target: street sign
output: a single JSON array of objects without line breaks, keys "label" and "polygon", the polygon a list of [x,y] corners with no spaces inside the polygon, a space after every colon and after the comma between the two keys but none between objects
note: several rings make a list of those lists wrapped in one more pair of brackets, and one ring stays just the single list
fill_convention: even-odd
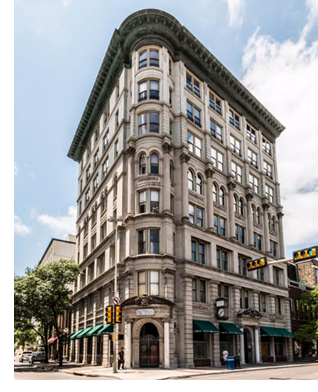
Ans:
[{"label": "street sign", "polygon": [[119,305],[120,303],[120,298],[118,297],[113,297],[112,300],[113,300],[113,304],[115,305]]}]

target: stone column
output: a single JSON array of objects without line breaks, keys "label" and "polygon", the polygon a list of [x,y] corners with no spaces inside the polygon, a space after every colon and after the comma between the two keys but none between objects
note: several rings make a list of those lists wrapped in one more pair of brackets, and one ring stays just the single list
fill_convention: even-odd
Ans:
[{"label": "stone column", "polygon": [[[75,363],[79,363],[79,348],[80,342],[77,338],[75,341]],[[80,305],[81,304],[77,303],[76,308],[76,331],[80,330],[79,329],[79,311]]]},{"label": "stone column", "polygon": [[127,189],[128,187],[127,204],[127,214],[134,214],[135,212],[135,186],[134,182],[135,174],[135,163],[134,161],[135,149],[133,146],[129,146],[128,150],[127,148],[128,159],[127,176],[128,184]]},{"label": "stone column", "polygon": [[208,230],[214,231],[214,207],[213,203],[212,184],[212,179],[214,172],[213,168],[208,167],[205,172],[207,179],[206,197],[207,199],[207,226]]},{"label": "stone column", "polygon": [[125,351],[126,349],[125,356],[125,367],[127,368],[131,368],[131,362],[132,364],[131,357],[131,334],[132,324],[132,320],[126,320],[125,327],[126,331],[125,336]]},{"label": "stone column", "polygon": [[270,356],[274,358],[274,362],[276,362],[275,348],[274,337],[270,337]]},{"label": "stone column", "polygon": [[228,200],[229,220],[229,237],[232,239],[236,239],[235,230],[235,222],[234,203],[234,190],[236,186],[236,185],[231,179],[228,183]]},{"label": "stone column", "polygon": [[277,215],[278,219],[278,229],[279,247],[279,256],[280,258],[284,258],[285,256],[284,237],[283,230],[283,218],[284,214],[280,211]]},{"label": "stone column", "polygon": [[193,276],[187,275],[183,275],[182,280],[183,278],[183,289],[184,311],[183,327],[184,331],[183,341],[184,347],[184,366],[187,368],[194,368],[193,337],[193,320],[192,297],[192,282]]},{"label": "stone column", "polygon": [[[69,359],[68,359],[71,363],[73,359],[74,342],[74,340],[71,340],[70,342]],[[71,316],[70,333],[73,334],[71,333],[75,332],[74,327],[74,309],[72,309]]]},{"label": "stone column", "polygon": [[245,365],[243,364],[247,363],[245,361],[245,353],[244,340],[244,330],[242,327],[241,330],[243,333],[242,335],[240,335],[241,350],[240,350],[241,352],[240,356],[241,360],[241,364]]},{"label": "stone column", "polygon": [[185,220],[189,220],[189,201],[188,180],[188,162],[190,158],[188,154],[182,153],[180,157],[182,169],[181,168],[182,174],[182,184],[181,188],[182,208],[182,219]]},{"label": "stone column", "polygon": [[103,335],[103,355],[102,366],[105,367],[110,367],[110,361],[109,344],[109,335]]},{"label": "stone column", "polygon": [[171,209],[170,202],[170,182],[171,184],[170,177],[170,151],[172,150],[172,146],[166,141],[163,142],[164,158],[164,168],[163,172],[164,176],[163,185],[163,212],[169,212],[169,214]]},{"label": "stone column", "polygon": [[170,320],[167,318],[166,318],[162,321],[164,321],[164,368],[168,369],[169,367],[170,369],[170,332],[169,334]]},{"label": "stone column", "polygon": [[269,234],[268,217],[268,213],[269,205],[267,202],[263,202],[263,219],[264,237],[264,249],[265,253],[270,253],[270,239]]},{"label": "stone column", "polygon": [[92,356],[91,365],[97,365],[97,336],[93,336],[92,339]]},{"label": "stone column", "polygon": [[260,349],[259,332],[259,328],[257,327],[255,327],[254,332],[255,350],[255,355],[256,363],[260,363]]},{"label": "stone column", "polygon": [[252,200],[254,196],[251,192],[247,194],[246,193],[247,205],[247,232],[248,246],[254,246],[253,227],[253,223],[252,204]]}]

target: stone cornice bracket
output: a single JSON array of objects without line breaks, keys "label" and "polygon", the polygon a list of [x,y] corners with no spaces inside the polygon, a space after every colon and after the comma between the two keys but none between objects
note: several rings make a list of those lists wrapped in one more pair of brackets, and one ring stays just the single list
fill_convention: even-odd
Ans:
[{"label": "stone cornice bracket", "polygon": [[171,152],[173,148],[169,140],[164,140],[162,144],[162,146],[164,153],[169,153]]},{"label": "stone cornice bracket", "polygon": [[180,159],[181,163],[188,163],[190,159],[190,156],[187,154],[183,152],[182,154],[181,152]]},{"label": "stone cornice bracket", "polygon": [[267,198],[263,198],[262,201],[262,206],[264,210],[268,210],[270,206],[270,205]]},{"label": "stone cornice bracket", "polygon": [[183,279],[191,279],[191,281],[194,277],[194,275],[183,273],[184,274],[180,274],[180,277]]},{"label": "stone cornice bracket", "polygon": [[254,198],[254,194],[252,193],[250,189],[249,190],[248,189],[246,193],[245,197],[246,195],[246,200],[249,201],[250,201]]},{"label": "stone cornice bracket", "polygon": [[166,316],[162,318],[162,322],[167,323],[168,322],[169,324],[172,320],[170,316]]},{"label": "stone cornice bracket", "polygon": [[132,156],[133,157],[135,153],[136,150],[135,149],[134,143],[133,143],[129,144],[129,145],[126,151],[128,155],[128,156]]},{"label": "stone cornice bracket", "polygon": [[215,173],[215,171],[213,167],[212,168],[210,164],[206,169],[205,172],[207,178],[213,178],[213,176]]},{"label": "stone cornice bracket", "polygon": [[228,189],[229,191],[234,190],[236,187],[236,185],[232,178],[230,176],[229,180],[228,185],[227,183]]},{"label": "stone cornice bracket", "polygon": [[284,215],[285,214],[281,211],[280,210],[277,214],[278,219],[282,219]]}]

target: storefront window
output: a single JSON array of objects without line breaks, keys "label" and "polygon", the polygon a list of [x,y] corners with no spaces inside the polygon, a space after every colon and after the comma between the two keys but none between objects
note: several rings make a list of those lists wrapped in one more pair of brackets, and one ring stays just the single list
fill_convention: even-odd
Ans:
[{"label": "storefront window", "polygon": [[194,359],[203,359],[208,358],[207,347],[208,346],[207,341],[207,335],[204,333],[194,333],[193,335],[194,349]]}]

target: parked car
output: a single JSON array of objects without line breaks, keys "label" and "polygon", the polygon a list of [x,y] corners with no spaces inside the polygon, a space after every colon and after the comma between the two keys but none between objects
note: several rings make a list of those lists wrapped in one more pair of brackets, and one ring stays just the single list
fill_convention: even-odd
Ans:
[{"label": "parked car", "polygon": [[22,363],[26,360],[28,361],[32,354],[32,351],[22,351],[19,356],[19,362],[23,362]]},{"label": "parked car", "polygon": [[45,352],[43,351],[36,351],[38,352],[33,352],[29,358],[29,363],[32,364],[35,362],[39,362],[43,363],[45,360]]}]

